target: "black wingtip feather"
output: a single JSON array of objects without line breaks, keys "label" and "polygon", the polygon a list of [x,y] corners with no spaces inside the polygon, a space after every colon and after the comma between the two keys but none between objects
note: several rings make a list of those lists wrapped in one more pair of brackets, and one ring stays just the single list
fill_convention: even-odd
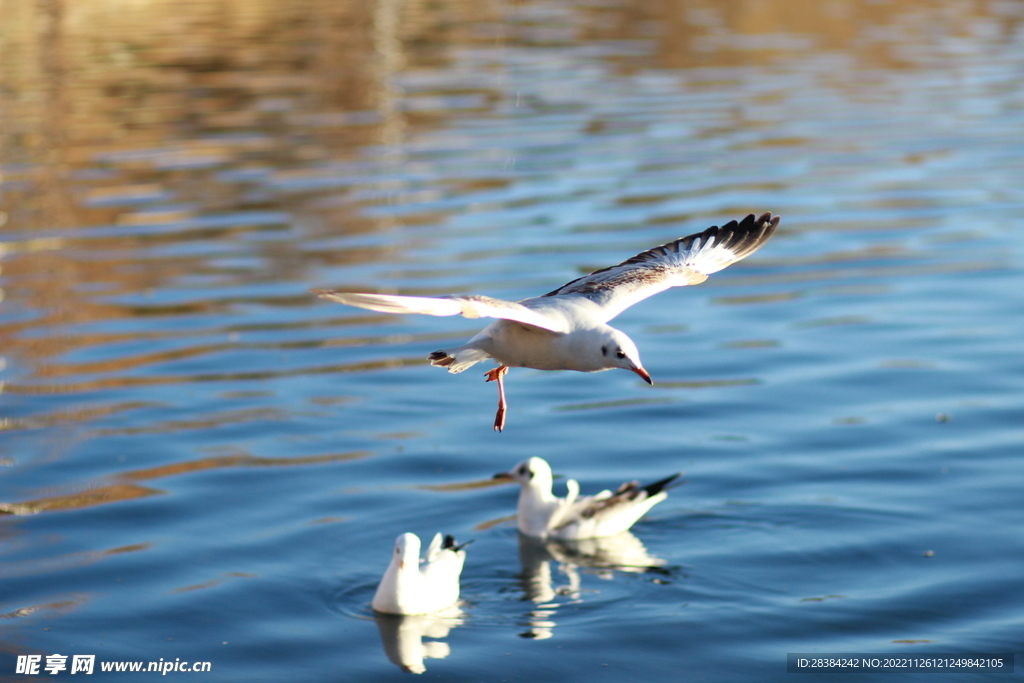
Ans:
[{"label": "black wingtip feather", "polygon": [[729,249],[736,255],[738,260],[749,255],[761,247],[774,233],[780,221],[780,216],[773,216],[771,212],[766,212],[757,217],[752,213],[739,222],[733,220],[720,227],[714,226],[699,234],[705,241],[712,236],[716,238],[716,244]]},{"label": "black wingtip feather", "polygon": [[447,534],[444,538],[441,548],[451,550],[454,552],[459,552],[474,541],[476,539],[472,539],[460,545],[458,545],[453,535]]},{"label": "black wingtip feather", "polygon": [[655,261],[668,255],[689,251],[698,239],[702,245],[713,239],[716,246],[727,248],[735,255],[735,262],[757,251],[774,233],[781,219],[768,211],[757,217],[753,214],[749,214],[739,222],[733,220],[721,226],[713,226],[705,230],[644,251],[616,265],[594,271],[588,275],[576,279],[544,295],[552,296],[575,291],[574,286],[587,281],[591,276],[613,270],[622,266]]},{"label": "black wingtip feather", "polygon": [[697,239],[704,245],[712,238],[716,246],[727,248],[735,254],[737,261],[751,254],[763,246],[774,233],[781,217],[767,212],[756,218],[752,213],[739,222],[733,220],[721,226],[713,226],[702,231],[648,250],[626,260],[621,265],[644,262],[653,257],[673,251],[678,252],[690,250]]},{"label": "black wingtip feather", "polygon": [[675,482],[684,473],[678,472],[658,481],[648,484],[641,489],[646,492],[648,497],[653,496],[662,491],[670,489],[683,483],[684,482]]},{"label": "black wingtip feather", "polygon": [[428,357],[432,365],[444,367],[447,367],[451,365],[455,362],[455,358],[443,351],[438,350],[430,353]]}]

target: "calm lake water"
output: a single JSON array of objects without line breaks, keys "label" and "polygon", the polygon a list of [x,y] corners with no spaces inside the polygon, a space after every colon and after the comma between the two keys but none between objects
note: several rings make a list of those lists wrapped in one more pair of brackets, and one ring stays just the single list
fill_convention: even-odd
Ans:
[{"label": "calm lake water", "polygon": [[[0,603],[0,679],[15,680],[18,655],[95,655],[97,680],[152,680],[155,674],[100,673],[100,661],[209,661],[210,673],[169,672],[168,679],[236,681],[409,681],[397,664],[441,681],[907,681],[907,674],[786,674],[788,652],[1024,652],[1024,340],[1024,6],[1020,2],[637,0],[491,2],[148,0],[2,0],[0,32]],[[428,295],[468,292],[523,299],[682,235],[763,210],[783,215],[780,231],[760,252],[698,286],[667,291],[624,312],[614,323],[636,340],[654,387],[630,373],[510,372],[508,429],[492,433],[496,392],[479,367],[456,377],[426,364],[428,352],[461,342],[483,326],[470,319],[380,315],[315,299],[313,286]],[[621,539],[572,547],[521,542],[512,520],[517,490],[488,480],[528,456],[542,456],[586,493],[684,470],[686,482]],[[470,538],[459,612],[432,618],[375,620],[369,602],[400,532]],[[954,673],[942,681],[1024,679],[1015,674]]]}]

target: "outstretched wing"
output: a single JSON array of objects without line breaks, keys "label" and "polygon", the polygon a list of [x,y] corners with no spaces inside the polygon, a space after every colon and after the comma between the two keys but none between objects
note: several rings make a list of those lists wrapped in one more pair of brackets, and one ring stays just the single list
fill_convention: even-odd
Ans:
[{"label": "outstretched wing", "polygon": [[467,318],[494,318],[511,320],[557,333],[564,333],[569,330],[565,320],[552,318],[518,303],[484,296],[453,296],[438,298],[344,292],[332,290],[313,289],[313,293],[321,297],[352,306],[387,313],[414,313],[438,316],[462,315]]},{"label": "outstretched wing", "polygon": [[772,236],[781,218],[765,212],[759,217],[749,215],[739,223],[732,221],[720,227],[713,226],[703,231],[645,251],[615,266],[599,270],[572,281],[545,296],[582,296],[598,304],[603,310],[603,321],[607,322],[633,304],[671,287],[698,284],[706,280],[708,275],[721,270],[755,252]]}]

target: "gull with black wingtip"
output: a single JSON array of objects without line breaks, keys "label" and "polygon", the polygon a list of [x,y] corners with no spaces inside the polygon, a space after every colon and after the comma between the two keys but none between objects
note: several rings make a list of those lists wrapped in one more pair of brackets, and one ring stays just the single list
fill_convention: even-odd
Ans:
[{"label": "gull with black wingtip", "polygon": [[468,318],[497,318],[464,345],[430,353],[431,364],[447,368],[452,373],[459,373],[481,361],[492,358],[499,366],[485,373],[486,380],[498,383],[499,402],[493,428],[500,432],[504,428],[506,407],[503,377],[510,367],[595,372],[618,368],[632,371],[649,384],[654,383],[641,363],[636,345],[624,332],[605,324],[630,306],[668,288],[695,284],[758,250],[775,232],[780,217],[765,213],[711,228],[637,254],[617,265],[592,272],[542,296],[515,302],[483,296],[460,295],[438,298],[373,294],[314,289],[316,295],[344,304],[387,313],[417,313],[438,316],[461,315]]},{"label": "gull with black wingtip", "polygon": [[517,505],[517,526],[522,534],[543,539],[575,540],[613,536],[628,529],[655,505],[667,497],[667,491],[682,473],[677,473],[642,487],[637,481],[623,483],[614,493],[608,489],[592,496],[579,497],[579,483],[572,479],[566,481],[568,492],[566,498],[557,498],[552,491],[553,477],[550,465],[542,458],[532,457],[515,465],[511,471],[495,474],[494,479],[518,482],[521,487]]},{"label": "gull with black wingtip", "polygon": [[466,554],[463,549],[469,542],[458,546],[451,535],[443,536],[438,532],[434,537],[421,564],[420,554],[421,542],[415,534],[405,533],[397,537],[389,566],[379,584],[372,602],[373,609],[382,613],[402,615],[426,614],[447,608],[456,603],[460,592],[459,580]]}]

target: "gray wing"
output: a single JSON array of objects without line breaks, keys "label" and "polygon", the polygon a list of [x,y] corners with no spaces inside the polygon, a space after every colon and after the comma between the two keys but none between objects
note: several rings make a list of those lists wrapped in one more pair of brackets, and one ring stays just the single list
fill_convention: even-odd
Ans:
[{"label": "gray wing", "polygon": [[698,284],[707,279],[708,275],[721,270],[755,252],[774,234],[781,217],[765,213],[756,218],[752,213],[738,223],[734,220],[720,227],[713,226],[705,230],[645,251],[615,266],[599,270],[572,281],[544,296],[582,296],[598,304],[604,311],[603,321],[607,322],[633,304],[671,287]]},{"label": "gray wing", "polygon": [[315,289],[311,292],[320,297],[348,305],[386,313],[414,313],[438,316],[461,315],[468,318],[486,317],[511,320],[557,333],[567,332],[568,328],[564,319],[555,319],[515,302],[483,296],[454,296],[439,298],[357,293],[329,290]]},{"label": "gray wing", "polygon": [[579,518],[587,519],[604,514],[616,508],[631,508],[643,501],[678,485],[676,481],[683,473],[676,473],[661,480],[642,486],[636,481],[623,483],[614,494],[604,495],[599,494],[593,498],[588,500],[585,505],[576,511]]}]

